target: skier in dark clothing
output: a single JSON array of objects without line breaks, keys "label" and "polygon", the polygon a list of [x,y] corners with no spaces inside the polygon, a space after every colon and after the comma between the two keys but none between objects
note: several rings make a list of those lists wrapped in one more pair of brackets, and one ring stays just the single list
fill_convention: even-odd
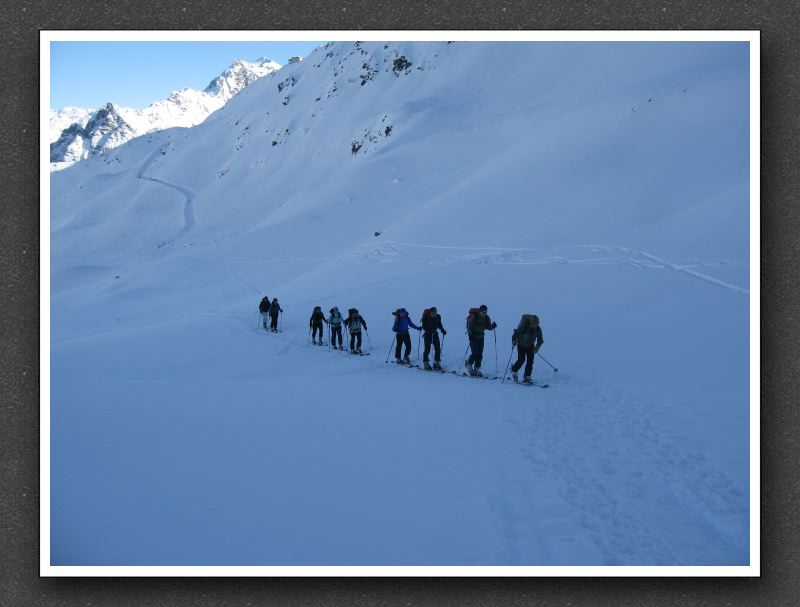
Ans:
[{"label": "skier in dark clothing", "polygon": [[517,373],[524,363],[525,366],[523,382],[528,383],[533,383],[531,378],[534,361],[534,356],[544,342],[541,328],[539,324],[539,319],[537,315],[524,314],[517,328],[514,332],[512,338],[512,345],[517,347],[518,351],[518,359],[512,367],[512,375],[514,382],[518,381],[518,377]]},{"label": "skier in dark clothing", "polygon": [[[441,360],[441,346],[438,331],[442,331],[442,335],[446,335],[446,330],[442,327],[441,318],[438,314],[436,307],[431,307],[423,312],[421,323],[422,328],[424,331],[423,337],[424,343],[423,361],[425,370],[441,370],[440,362]],[[432,344],[434,348],[434,364],[432,368],[429,363],[429,356]]]},{"label": "skier in dark clothing", "polygon": [[270,305],[270,301],[267,295],[261,299],[259,306],[259,311],[261,315],[262,323],[264,329],[267,329],[268,316]]},{"label": "skier in dark clothing", "polygon": [[282,309],[279,304],[277,298],[274,298],[271,304],[269,309],[269,313],[271,321],[270,326],[270,330],[273,332],[278,332],[278,323],[279,313],[282,313]]},{"label": "skier in dark clothing", "polygon": [[[394,314],[395,318],[393,330],[396,334],[396,345],[395,352],[396,362],[402,364],[410,364],[411,341],[409,333],[409,327],[422,331],[421,327],[417,326],[411,320],[405,308],[399,308]],[[405,344],[405,354],[401,360],[401,348]]]},{"label": "skier in dark clothing", "polygon": [[480,368],[483,356],[484,344],[484,332],[487,330],[494,330],[498,325],[489,318],[487,306],[481,305],[478,309],[472,308],[467,319],[467,331],[471,353],[466,363],[469,374],[474,376],[483,377]]},{"label": "skier in dark clothing", "polygon": [[335,349],[337,348],[337,336],[338,338],[338,349],[343,351],[342,327],[343,323],[343,319],[337,307],[333,307],[330,311],[330,316],[325,322],[330,325],[331,346]]},{"label": "skier in dark clothing", "polygon": [[361,347],[362,344],[361,331],[363,325],[364,330],[368,330],[366,323],[356,308],[350,309],[348,318],[345,323],[350,333],[350,352],[354,354],[362,354]]},{"label": "skier in dark clothing", "polygon": [[[312,339],[314,344],[323,345],[323,323],[325,318],[320,306],[316,306],[312,312],[309,322],[309,326],[312,331]],[[319,343],[316,338],[317,332],[319,332]]]}]

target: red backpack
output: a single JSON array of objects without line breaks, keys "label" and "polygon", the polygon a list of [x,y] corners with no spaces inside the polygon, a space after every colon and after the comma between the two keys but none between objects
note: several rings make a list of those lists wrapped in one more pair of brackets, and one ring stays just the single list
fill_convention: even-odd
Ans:
[{"label": "red backpack", "polygon": [[470,328],[470,319],[474,319],[479,313],[481,309],[477,308],[474,307],[469,309],[469,313],[466,319],[466,326],[469,331]]}]

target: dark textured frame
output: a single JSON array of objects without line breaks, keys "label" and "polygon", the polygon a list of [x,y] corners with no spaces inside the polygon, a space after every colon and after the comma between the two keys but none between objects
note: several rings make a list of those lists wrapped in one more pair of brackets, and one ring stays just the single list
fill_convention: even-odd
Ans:
[{"label": "dark textured frame", "polygon": [[[798,350],[799,292],[796,276],[800,245],[797,203],[791,204],[791,193],[799,190],[800,122],[797,111],[800,47],[800,9],[790,0],[760,4],[739,0],[714,5],[700,1],[591,0],[499,0],[491,3],[466,0],[442,2],[367,0],[266,1],[156,0],[135,3],[118,0],[77,3],[20,0],[1,9],[4,86],[0,96],[3,199],[0,208],[0,291],[4,305],[0,320],[0,405],[0,605],[11,607],[43,605],[162,605],[195,607],[249,604],[312,605],[631,605],[791,605],[800,597],[800,577],[796,572],[799,541],[798,414],[793,402],[799,388],[800,366],[791,355]],[[762,465],[761,578],[170,578],[39,578],[39,229],[39,29],[327,30],[332,29],[514,30],[518,29],[761,30],[762,139],[761,143],[762,397]]]}]

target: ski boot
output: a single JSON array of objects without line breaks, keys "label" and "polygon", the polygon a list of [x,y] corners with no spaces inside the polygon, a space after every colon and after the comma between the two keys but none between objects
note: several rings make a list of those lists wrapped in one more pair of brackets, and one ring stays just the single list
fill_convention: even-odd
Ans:
[{"label": "ski boot", "polygon": [[341,345],[338,347],[339,351],[343,351],[343,346]]},{"label": "ski boot", "polygon": [[532,378],[529,376],[524,376],[523,379],[523,383],[528,384],[533,384]]},{"label": "ski boot", "polygon": [[317,345],[317,343],[316,339],[313,339],[312,341],[313,345]]},{"label": "ski boot", "polygon": [[432,368],[428,361],[424,361],[424,370],[429,370],[429,371],[433,370],[433,366]]},{"label": "ski boot", "polygon": [[404,364],[411,365],[411,363],[410,359],[408,355],[405,355],[403,359]]},{"label": "ski boot", "polygon": [[433,365],[433,369],[437,371],[441,371],[442,369],[442,368],[439,362],[437,360]]},{"label": "ski boot", "polygon": [[404,364],[403,360],[399,357],[396,357],[395,363],[396,362],[398,364]]},{"label": "ski boot", "polygon": [[356,350],[352,348],[350,350],[351,355],[352,354],[356,354]]},{"label": "ski boot", "polygon": [[359,348],[357,348],[356,351],[356,353],[360,355],[362,354],[362,350]]},{"label": "ski boot", "polygon": [[471,369],[470,374],[474,377],[483,377],[483,375],[479,367],[474,367],[476,368]]},{"label": "ski boot", "polygon": [[511,375],[514,382],[518,384],[519,380],[517,372],[513,371],[512,371]]}]

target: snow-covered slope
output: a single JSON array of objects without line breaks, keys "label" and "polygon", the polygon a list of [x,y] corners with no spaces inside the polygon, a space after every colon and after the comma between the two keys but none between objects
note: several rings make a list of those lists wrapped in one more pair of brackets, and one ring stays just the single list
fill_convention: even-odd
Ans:
[{"label": "snow-covered slope", "polygon": [[[334,43],[254,83],[197,127],[152,133],[52,176],[52,551],[54,564],[630,564],[747,564],[749,556],[748,397],[748,92],[746,44]],[[443,365],[456,371],[467,346],[463,324],[468,308],[485,303],[499,330],[487,336],[484,371],[502,374],[511,353],[511,334],[523,312],[540,315],[546,343],[536,363],[533,377],[552,386],[545,390],[424,372],[383,363],[393,343],[391,310],[404,305],[416,321],[424,307],[438,306],[446,330]],[[308,317],[314,306],[358,307],[369,325],[368,358],[309,345]],[[260,331],[256,305],[263,295],[279,298],[284,310],[281,334]]]},{"label": "snow-covered slope", "polygon": [[189,88],[182,88],[171,93],[166,99],[155,102],[144,109],[125,108],[111,103],[96,111],[66,108],[57,112],[51,109],[51,163],[72,162],[84,159],[93,154],[106,152],[140,135],[175,127],[190,127],[200,123],[209,115],[220,108],[245,87],[262,77],[281,68],[279,64],[265,57],[252,63],[238,59],[202,91]]}]

